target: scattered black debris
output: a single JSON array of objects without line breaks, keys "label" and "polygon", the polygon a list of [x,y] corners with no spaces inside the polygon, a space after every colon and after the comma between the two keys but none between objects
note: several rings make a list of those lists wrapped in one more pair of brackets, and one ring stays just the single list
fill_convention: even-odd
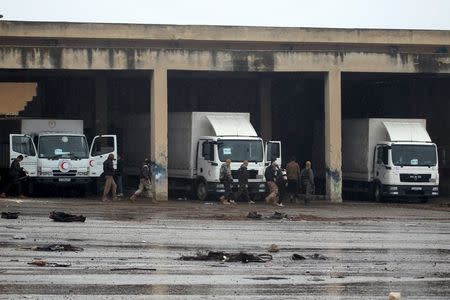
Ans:
[{"label": "scattered black debris", "polygon": [[17,259],[10,259],[10,262],[19,262],[19,260]]},{"label": "scattered black debris", "polygon": [[309,258],[316,260],[327,260],[327,256],[326,258],[325,256],[321,254],[316,253],[312,255],[308,255]]},{"label": "scattered black debris", "polygon": [[291,260],[305,260],[306,258],[302,255],[294,253],[291,258],[293,259]]},{"label": "scattered black debris", "polygon": [[256,277],[250,278],[252,277],[247,277],[244,279],[259,280],[263,281],[272,280],[281,280],[290,279],[286,277],[273,277],[267,276],[269,277]]},{"label": "scattered black debris", "polygon": [[2,212],[1,214],[1,218],[8,219],[17,219],[20,213],[21,212]]},{"label": "scattered black debris", "polygon": [[307,258],[315,260],[327,260],[327,257],[321,254],[316,253],[311,255],[307,255],[305,256],[298,254],[295,253],[291,256],[292,260],[306,260]]},{"label": "scattered black debris", "polygon": [[272,214],[274,215],[271,215],[265,218],[270,219],[274,219],[278,220],[286,218],[286,219],[288,218],[287,214],[284,214],[276,211]]},{"label": "scattered black debris", "polygon": [[43,266],[52,267],[69,267],[72,265],[68,263],[50,263],[44,260],[38,259],[40,260],[34,260],[31,262],[27,264],[32,265],[43,267]]},{"label": "scattered black debris", "polygon": [[234,262],[238,262],[247,263],[251,262],[260,263],[264,263],[272,260],[274,258],[268,254],[254,254],[242,252],[238,253],[232,253],[209,251],[208,254],[197,253],[195,256],[181,256],[179,260],[190,261],[213,261]]},{"label": "scattered black debris", "polygon": [[52,213],[51,211],[49,218],[54,220],[56,222],[85,222],[86,219],[87,218],[82,215],[77,216],[75,215],[68,214],[63,212],[59,212],[53,211]]},{"label": "scattered black debris", "polygon": [[112,271],[156,271],[156,269],[154,268],[144,268],[134,267],[130,267],[128,268],[113,268],[109,270]]},{"label": "scattered black debris", "polygon": [[268,252],[276,253],[280,251],[279,247],[277,246],[279,245],[273,244],[269,247]]},{"label": "scattered black debris", "polygon": [[41,246],[37,246],[32,248],[33,250],[38,251],[73,251],[77,252],[79,251],[83,251],[83,248],[79,247],[76,247],[69,244],[49,244],[51,245]]},{"label": "scattered black debris", "polygon": [[247,218],[256,219],[262,219],[262,215],[258,213],[256,212],[258,211],[252,211],[254,212],[249,212],[247,216]]}]

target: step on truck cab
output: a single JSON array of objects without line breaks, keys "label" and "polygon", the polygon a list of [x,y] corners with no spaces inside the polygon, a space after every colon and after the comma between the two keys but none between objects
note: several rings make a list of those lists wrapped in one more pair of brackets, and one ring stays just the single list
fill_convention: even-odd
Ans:
[{"label": "step on truck cab", "polygon": [[94,180],[98,179],[103,172],[103,162],[111,152],[117,158],[117,140],[115,135],[108,135],[96,136],[93,140],[91,147],[89,147],[86,137],[83,133],[83,120],[57,120],[35,119],[19,119],[17,120],[7,120],[11,129],[20,129],[20,133],[9,134],[9,162],[21,154],[24,158],[20,165],[27,171],[33,185],[37,188],[41,185],[51,185],[78,186],[83,189]]},{"label": "step on truck cab", "polygon": [[438,154],[436,145],[432,141],[426,129],[426,120],[422,119],[350,119],[343,121],[342,134],[343,139],[342,148],[343,161],[342,166],[344,189],[350,191],[363,187],[367,188],[376,200],[391,197],[419,197],[425,200],[430,197],[439,196]]},{"label": "step on truck cab", "polygon": [[191,191],[201,200],[205,200],[208,196],[224,194],[224,185],[219,181],[220,168],[226,159],[230,159],[232,174],[234,181],[232,189],[236,190],[238,186],[238,171],[244,160],[248,160],[249,182],[248,186],[249,194],[254,197],[263,195],[266,190],[264,174],[264,170],[271,158],[276,158],[281,165],[281,143],[277,141],[264,142],[257,134],[250,121],[250,113],[206,112],[178,112],[169,114],[168,174],[170,190],[178,190]]}]

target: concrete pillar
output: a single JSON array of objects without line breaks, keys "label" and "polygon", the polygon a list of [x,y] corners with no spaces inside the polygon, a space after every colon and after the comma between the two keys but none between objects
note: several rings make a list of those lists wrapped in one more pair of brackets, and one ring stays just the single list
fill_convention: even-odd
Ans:
[{"label": "concrete pillar", "polygon": [[342,174],[341,167],[342,163],[341,146],[342,143],[341,138],[341,72],[338,70],[332,70],[327,73],[325,80],[325,158],[326,174],[326,194],[328,199],[332,202],[342,202]]},{"label": "concrete pillar", "polygon": [[268,140],[272,139],[272,120],[271,97],[271,78],[264,78],[260,80],[259,86],[260,108],[260,132],[261,136],[264,140]]},{"label": "concrete pillar", "polygon": [[107,81],[105,77],[96,77],[95,80],[95,134],[107,134],[107,117],[108,113],[107,102]]},{"label": "concrete pillar", "polygon": [[154,199],[159,201],[168,200],[168,184],[167,173],[168,137],[167,133],[168,111],[168,99],[167,70],[162,68],[154,69],[151,84],[151,110],[150,114],[151,118],[150,122],[151,132],[150,142],[151,148],[151,160],[156,164],[152,170],[153,176],[152,180],[153,186]]}]

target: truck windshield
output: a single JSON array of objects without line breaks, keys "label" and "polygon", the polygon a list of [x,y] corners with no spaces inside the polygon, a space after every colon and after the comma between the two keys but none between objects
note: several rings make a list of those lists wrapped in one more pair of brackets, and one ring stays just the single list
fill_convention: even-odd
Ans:
[{"label": "truck windshield", "polygon": [[85,136],[56,135],[51,136],[41,136],[39,139],[39,144],[38,149],[40,158],[49,158],[51,159],[68,158],[76,159],[87,158],[89,157],[88,151],[88,147]]},{"label": "truck windshield", "polygon": [[437,161],[436,156],[436,149],[435,145],[392,145],[392,161],[395,166],[435,166]]},{"label": "truck windshield", "polygon": [[234,162],[241,162],[245,160],[252,162],[261,162],[263,159],[263,150],[262,141],[258,140],[218,140],[218,152],[220,161],[224,162],[227,158]]}]

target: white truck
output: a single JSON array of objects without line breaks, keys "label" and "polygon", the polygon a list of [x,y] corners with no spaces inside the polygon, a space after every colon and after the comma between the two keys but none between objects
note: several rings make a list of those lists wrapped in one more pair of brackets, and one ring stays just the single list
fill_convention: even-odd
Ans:
[{"label": "white truck", "polygon": [[368,191],[372,193],[374,199],[378,201],[388,197],[418,197],[426,201],[429,197],[438,196],[439,192],[438,154],[436,145],[432,141],[426,129],[426,119],[372,119],[352,119],[344,120],[342,124],[342,174],[344,191]]},{"label": "white truck", "polygon": [[281,165],[281,143],[277,141],[264,142],[257,134],[250,121],[250,113],[210,112],[176,112],[169,113],[168,124],[168,155],[169,190],[193,191],[200,200],[205,200],[209,195],[224,193],[224,185],[219,181],[220,168],[226,159],[231,159],[232,175],[234,179],[233,188],[237,189],[238,171],[244,160],[248,160],[249,182],[248,186],[249,194],[254,197],[265,193],[265,185],[264,170],[271,158],[276,158]]},{"label": "white truck", "polygon": [[[103,172],[103,162],[111,152],[117,157],[117,139],[115,135],[104,135],[95,137],[90,148],[83,132],[83,120],[27,119],[5,119],[0,121],[2,144],[2,152],[8,149],[10,154],[7,162],[3,161],[1,166],[7,168],[13,159],[22,154],[24,158],[20,165],[28,172],[33,187],[40,184],[55,185],[76,185],[82,187],[82,191],[94,179],[98,178]],[[10,137],[6,141],[6,136]]]}]

